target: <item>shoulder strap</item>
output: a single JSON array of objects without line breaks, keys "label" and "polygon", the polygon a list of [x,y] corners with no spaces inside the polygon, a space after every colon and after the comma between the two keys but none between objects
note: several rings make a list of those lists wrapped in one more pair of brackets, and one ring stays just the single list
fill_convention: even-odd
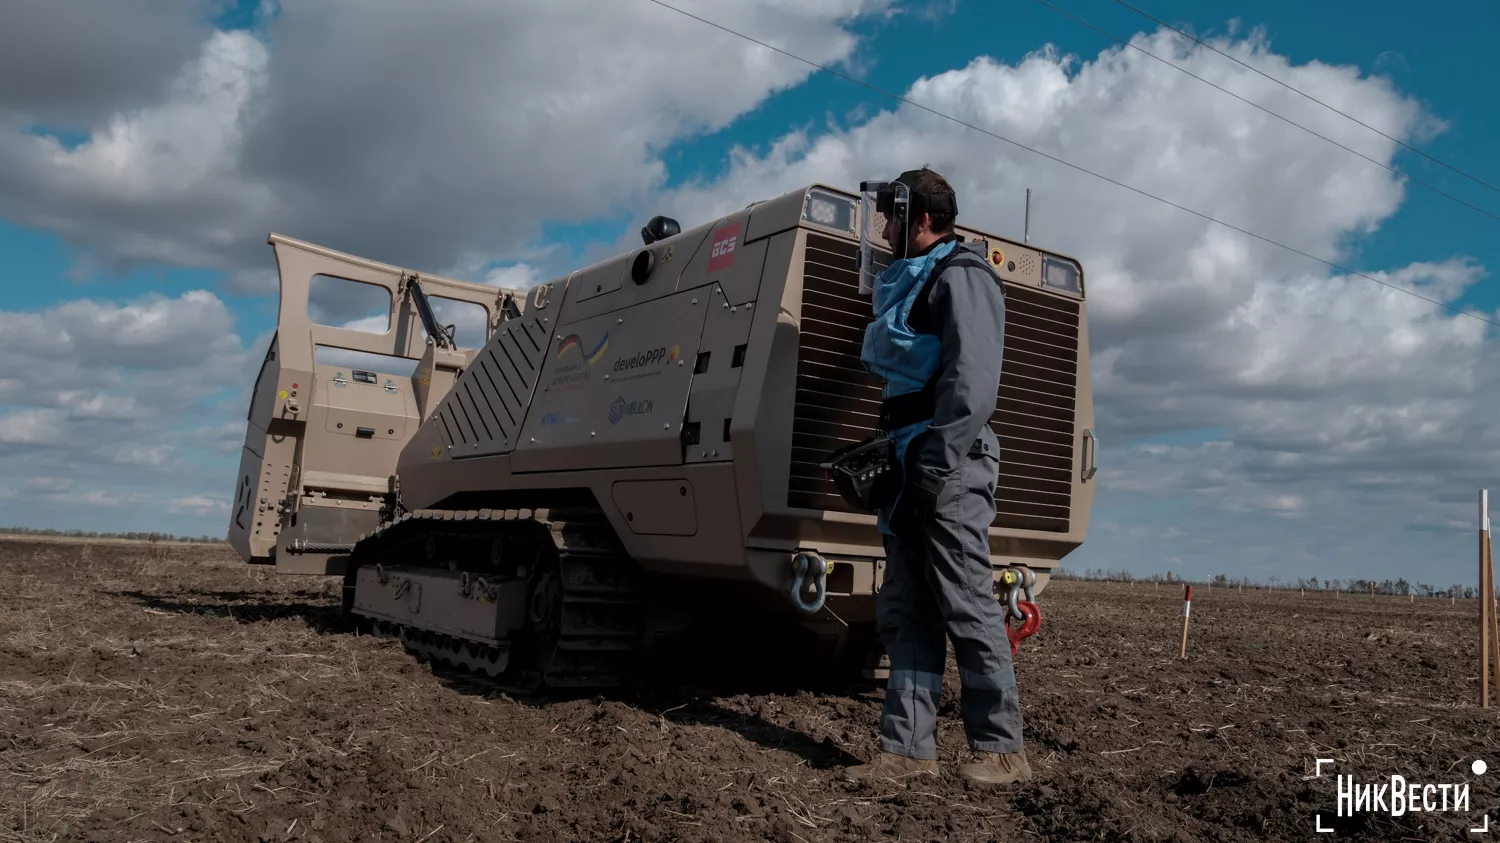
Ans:
[{"label": "shoulder strap", "polygon": [[934,264],[918,295],[907,318],[907,325],[914,332],[920,334],[934,334],[937,330],[931,319],[929,299],[933,287],[943,271],[952,266],[963,266],[984,270],[1004,291],[1000,279],[988,262],[968,251],[960,248],[960,244],[956,244],[950,252]]}]

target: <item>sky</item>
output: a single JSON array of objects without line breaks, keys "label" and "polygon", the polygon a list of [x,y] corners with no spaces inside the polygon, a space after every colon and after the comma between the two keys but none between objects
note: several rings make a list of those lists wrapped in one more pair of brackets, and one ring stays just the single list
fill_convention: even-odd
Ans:
[{"label": "sky", "polygon": [[[251,385],[276,321],[271,230],[405,267],[520,288],[630,247],[647,218],[664,213],[689,226],[815,180],[851,187],[927,163],[954,182],[966,223],[1020,238],[1026,189],[1032,189],[1031,240],[1084,262],[1101,472],[1087,540],[1065,565],[1193,576],[1399,578],[1441,586],[1474,581],[1478,489],[1499,485],[1495,327],[1417,297],[1500,321],[1500,223],[1499,106],[1484,86],[1499,22],[1483,2],[1436,2],[1420,17],[1391,2],[1247,3],[1128,0],[666,0],[662,1],[984,130],[978,131],[786,57],[646,0],[560,2],[335,0],[314,4],[268,0],[54,0],[12,12],[0,40],[0,430],[0,525],[224,535]],[[1343,267],[1335,269],[1036,154],[1040,152]],[[1243,65],[1157,24],[1138,9],[1211,45]],[[364,315],[328,302],[329,319]]]}]

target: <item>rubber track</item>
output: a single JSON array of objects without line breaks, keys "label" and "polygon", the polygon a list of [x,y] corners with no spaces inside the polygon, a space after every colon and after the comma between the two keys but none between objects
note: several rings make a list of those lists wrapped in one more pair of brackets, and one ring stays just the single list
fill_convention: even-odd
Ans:
[{"label": "rubber track", "polygon": [[[516,566],[526,567],[525,576],[534,578],[537,564],[554,551],[563,590],[560,633],[551,659],[541,670],[533,666],[523,638],[514,642],[509,668],[499,679],[515,686],[567,688],[613,687],[622,683],[639,646],[640,591],[635,580],[636,566],[622,551],[605,517],[590,509],[486,510],[418,510],[405,513],[379,529],[361,536],[350,559],[355,567],[380,563],[447,570],[450,559],[462,570],[502,578],[518,576]],[[410,650],[476,673],[496,678],[482,642],[470,641],[455,633],[443,634],[385,622],[380,631],[399,637]],[[352,588],[352,572],[345,587]]]}]

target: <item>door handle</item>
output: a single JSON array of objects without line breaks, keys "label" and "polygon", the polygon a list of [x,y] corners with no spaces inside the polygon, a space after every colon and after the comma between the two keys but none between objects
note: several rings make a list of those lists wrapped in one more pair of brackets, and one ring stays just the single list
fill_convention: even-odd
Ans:
[{"label": "door handle", "polygon": [[1095,476],[1098,469],[1096,461],[1098,445],[1097,438],[1092,428],[1086,428],[1083,432],[1084,467],[1081,477],[1082,482],[1087,482]]}]

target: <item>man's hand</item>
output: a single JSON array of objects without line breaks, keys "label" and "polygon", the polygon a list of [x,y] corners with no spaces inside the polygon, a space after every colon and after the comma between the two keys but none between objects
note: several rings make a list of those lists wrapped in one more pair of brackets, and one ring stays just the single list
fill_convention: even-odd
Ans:
[{"label": "man's hand", "polygon": [[929,516],[935,514],[939,508],[941,494],[945,484],[944,476],[921,464],[920,459],[924,442],[933,436],[932,430],[928,430],[914,437],[907,447],[904,469],[903,497],[909,504],[913,513],[922,516]]},{"label": "man's hand", "polygon": [[934,515],[938,511],[940,497],[945,483],[940,477],[918,467],[913,474],[908,477],[905,490],[910,499],[913,510],[916,514],[924,516]]}]

